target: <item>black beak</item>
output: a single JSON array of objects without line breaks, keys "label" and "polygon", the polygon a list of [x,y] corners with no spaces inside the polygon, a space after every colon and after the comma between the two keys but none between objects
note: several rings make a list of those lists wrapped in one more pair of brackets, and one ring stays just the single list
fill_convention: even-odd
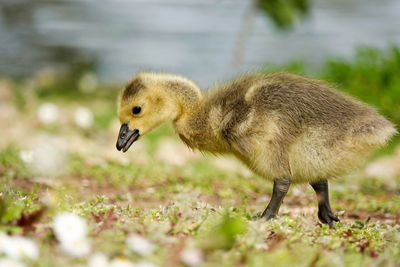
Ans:
[{"label": "black beak", "polygon": [[116,145],[116,147],[120,152],[121,148],[123,152],[126,152],[130,147],[139,137],[140,136],[139,131],[138,129],[132,130],[130,130],[128,125],[125,123],[126,124],[122,124],[120,129],[118,139]]}]

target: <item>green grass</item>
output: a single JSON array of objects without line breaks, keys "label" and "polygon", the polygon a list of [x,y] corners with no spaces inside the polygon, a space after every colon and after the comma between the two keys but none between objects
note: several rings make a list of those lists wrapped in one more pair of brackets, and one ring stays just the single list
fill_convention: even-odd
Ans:
[{"label": "green grass", "polygon": [[[29,174],[25,177],[16,175],[9,179],[10,184],[1,184],[2,200],[1,213],[2,231],[15,234],[22,234],[24,229],[13,224],[23,214],[28,215],[42,208],[46,209],[40,220],[33,223],[41,225],[34,231],[24,233],[40,244],[42,261],[35,262],[33,266],[52,266],[56,261],[59,266],[67,266],[71,264],[85,263],[85,259],[74,259],[63,255],[52,235],[51,220],[59,211],[71,211],[85,218],[89,227],[89,237],[92,243],[92,251],[100,251],[110,257],[122,256],[135,262],[143,259],[161,265],[167,261],[174,265],[182,265],[180,258],[170,257],[186,246],[194,247],[202,251],[204,256],[204,266],[235,266],[241,264],[245,266],[262,266],[266,264],[306,266],[333,266],[342,265],[351,266],[388,264],[394,266],[399,262],[400,227],[398,223],[381,220],[388,216],[399,219],[400,207],[399,192],[384,191],[377,178],[340,179],[331,183],[332,206],[335,211],[344,211],[341,222],[332,230],[324,225],[319,225],[316,215],[316,200],[310,188],[301,187],[300,192],[289,192],[280,215],[277,219],[267,222],[257,217],[267,203],[259,200],[270,194],[271,185],[259,177],[245,178],[239,173],[218,169],[211,164],[211,158],[190,162],[180,168],[172,168],[166,165],[126,165],[109,160],[104,164],[87,164],[79,155],[70,155],[68,162],[69,170],[56,180],[62,184],[56,187],[30,184],[22,189],[19,185],[24,181],[34,179]],[[145,257],[136,254],[126,248],[125,239],[129,233],[137,233],[152,241],[156,246],[154,253]],[[13,145],[0,152],[0,159],[8,158],[7,168],[3,169],[1,175],[15,168],[22,168],[17,164],[9,163],[9,159],[19,161],[15,156],[18,150]],[[112,209],[116,221],[106,222],[104,229],[95,222],[94,216],[106,217]],[[48,194],[53,195],[53,202],[44,204],[43,199]],[[299,214],[291,211],[300,209]],[[344,191],[335,188],[345,187]],[[82,186],[83,179],[87,185]]]}]

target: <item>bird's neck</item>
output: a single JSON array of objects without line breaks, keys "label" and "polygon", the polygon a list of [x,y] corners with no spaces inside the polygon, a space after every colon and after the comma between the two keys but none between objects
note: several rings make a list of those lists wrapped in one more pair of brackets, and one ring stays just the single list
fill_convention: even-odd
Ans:
[{"label": "bird's neck", "polygon": [[218,139],[209,123],[209,116],[208,111],[209,107],[205,103],[207,96],[203,96],[198,86],[190,80],[176,76],[172,76],[172,78],[167,77],[167,79],[160,80],[162,86],[168,94],[168,97],[173,100],[174,110],[172,113],[173,125],[175,130],[179,135],[183,142],[193,149],[198,149],[203,151],[220,152],[224,150],[216,140]]},{"label": "bird's neck", "polygon": [[176,88],[172,88],[173,93],[175,98],[177,109],[178,109],[176,118],[173,121],[173,125],[176,131],[184,142],[190,145],[191,141],[191,137],[193,134],[193,127],[190,122],[196,117],[197,112],[199,108],[202,99],[202,95],[200,90],[197,86],[189,84],[183,83],[179,85],[178,90]]},{"label": "bird's neck", "polygon": [[204,143],[200,140],[207,136],[207,126],[203,123],[207,121],[203,119],[201,115],[201,105],[203,98],[202,94],[198,86],[193,82],[184,78],[174,76],[170,79],[162,79],[163,87],[166,88],[171,99],[173,99],[175,108],[173,119],[173,125],[180,138],[191,148],[199,148],[199,143]]},{"label": "bird's neck", "polygon": [[194,113],[199,107],[200,103],[202,99],[202,95],[200,90],[197,86],[193,84],[184,83],[174,84],[174,85],[170,86],[169,90],[173,95],[176,104],[177,110],[177,115],[174,119],[174,124],[179,124],[187,119],[194,114]]},{"label": "bird's neck", "polygon": [[171,108],[171,117],[175,130],[179,135],[183,141],[187,143],[185,139],[189,139],[193,130],[190,122],[197,112],[199,108],[202,98],[202,93],[198,86],[190,80],[179,76],[166,74],[163,74],[155,76],[151,76],[151,85],[160,88],[166,93],[168,98],[172,100],[173,104]]},{"label": "bird's neck", "polygon": [[151,85],[157,87],[161,87],[164,92],[166,92],[168,98],[172,100],[171,115],[170,117],[173,121],[174,130],[179,134],[179,136],[189,147],[204,150],[216,150],[212,148],[214,143],[214,136],[208,124],[207,125],[208,119],[207,107],[204,107],[205,98],[202,94],[198,86],[193,82],[185,78],[178,76],[167,74],[163,75],[152,76]]}]

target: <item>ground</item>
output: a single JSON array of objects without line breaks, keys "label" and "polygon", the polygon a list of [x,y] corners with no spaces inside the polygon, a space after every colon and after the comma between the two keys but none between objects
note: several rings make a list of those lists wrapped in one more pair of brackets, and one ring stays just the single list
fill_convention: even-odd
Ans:
[{"label": "ground", "polygon": [[[30,83],[19,84],[3,79],[0,84],[1,123],[0,158],[1,199],[0,206],[0,232],[24,236],[34,241],[39,248],[40,258],[23,260],[29,266],[86,266],[93,255],[101,252],[110,261],[114,260],[160,266],[314,266],[400,266],[400,185],[399,166],[400,150],[393,149],[389,154],[373,158],[357,173],[330,181],[331,207],[341,220],[332,230],[318,222],[316,196],[309,185],[296,185],[292,187],[284,201],[278,218],[267,222],[259,218],[271,195],[272,184],[253,174],[233,158],[204,155],[189,150],[178,139],[168,124],[136,142],[126,154],[114,149],[119,126],[115,112],[116,91],[102,97],[62,98],[39,98],[26,89],[18,91],[18,87],[45,88],[52,80],[52,74],[44,72],[33,78]],[[54,229],[54,217],[64,211],[79,215],[86,222],[90,251],[83,256],[69,256],[61,246]],[[83,107],[94,113],[93,124],[89,113],[87,121],[80,122],[75,118],[78,107]],[[128,240],[132,235],[143,238],[140,250],[133,248]],[[52,105],[42,107],[45,102]]]}]

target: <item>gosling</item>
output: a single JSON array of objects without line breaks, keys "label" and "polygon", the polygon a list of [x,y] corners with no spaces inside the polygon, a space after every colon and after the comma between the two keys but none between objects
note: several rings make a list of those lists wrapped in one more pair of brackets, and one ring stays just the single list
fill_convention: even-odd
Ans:
[{"label": "gosling", "polygon": [[333,221],[340,221],[332,211],[329,202],[328,179],[347,174],[359,167],[368,154],[375,148],[385,144],[396,132],[394,126],[374,109],[345,94],[334,90],[323,82],[287,73],[263,74],[248,74],[203,93],[193,81],[177,75],[148,72],[139,72],[121,91],[118,102],[118,114],[121,124],[116,147],[125,153],[137,139],[167,121],[173,121],[173,125],[180,138],[191,148],[216,154],[232,154],[257,174],[273,182],[273,192],[270,201],[261,216],[268,220],[275,217],[289,188],[292,183],[309,183],[316,193],[318,201],[318,219],[333,228]]}]

